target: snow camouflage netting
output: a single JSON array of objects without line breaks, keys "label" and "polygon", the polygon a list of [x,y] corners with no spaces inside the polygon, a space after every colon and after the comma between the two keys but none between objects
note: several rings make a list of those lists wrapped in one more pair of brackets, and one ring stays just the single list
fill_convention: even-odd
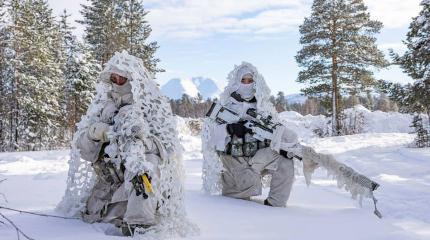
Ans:
[{"label": "snow camouflage netting", "polygon": [[[372,191],[353,180],[361,179],[361,175],[337,160],[332,156],[315,152],[315,150],[308,146],[298,146],[296,149],[292,148],[292,151],[303,157],[303,171],[307,184],[310,184],[312,175],[318,167],[324,168],[337,182],[338,187],[350,192],[353,198],[359,198],[361,204],[362,197],[373,198]],[[263,77],[251,63],[243,62],[241,65],[237,66],[228,74],[228,84],[219,98],[222,105],[227,105],[231,100],[231,93],[237,90],[241,79],[244,74],[251,73],[254,77],[255,91],[255,96],[257,100],[257,111],[263,115],[271,115],[274,121],[282,123],[288,127],[279,117],[274,107],[269,99],[270,95],[270,90],[266,84]],[[202,168],[203,188],[204,192],[212,194],[220,194],[222,189],[221,177],[221,173],[223,166],[213,145],[209,143],[211,138],[211,129],[217,124],[213,119],[205,118],[202,133],[203,169]],[[268,186],[271,178],[266,176],[263,180],[263,185]],[[271,148],[278,152],[280,150],[272,141]],[[295,164],[296,167],[301,164]]]},{"label": "snow camouflage netting", "polygon": [[[257,111],[265,116],[271,115],[276,122],[278,119],[278,115],[273,105],[269,100],[271,93],[269,87],[267,86],[263,76],[257,71],[256,67],[251,64],[243,61],[240,66],[235,66],[228,76],[228,83],[224,90],[220,96],[220,101],[222,105],[228,104],[231,100],[231,93],[235,92],[238,88],[243,75],[250,72],[253,76],[255,89],[255,95],[257,102]],[[202,145],[203,157],[204,157],[202,170],[203,186],[203,190],[208,193],[215,194],[220,194],[222,189],[221,180],[221,176],[220,174],[223,168],[221,161],[214,147],[208,143],[211,137],[211,129],[218,123],[206,117],[204,120],[202,132]]]},{"label": "snow camouflage netting", "polygon": [[[184,174],[182,166],[182,148],[177,137],[175,117],[173,117],[170,106],[167,100],[161,93],[152,76],[146,70],[141,59],[134,57],[124,51],[114,55],[107,63],[99,77],[99,81],[96,87],[96,95],[89,107],[86,114],[78,124],[72,143],[71,156],[69,163],[69,169],[66,193],[56,209],[68,216],[79,216],[85,208],[87,200],[95,183],[96,177],[90,162],[81,159],[76,141],[79,135],[87,130],[90,125],[100,121],[101,110],[108,99],[108,92],[112,89],[109,78],[112,73],[127,77],[130,81],[132,87],[133,103],[125,116],[120,128],[115,132],[111,131],[107,133],[112,144],[106,147],[106,151],[118,151],[119,156],[126,160],[125,165],[128,170],[134,173],[148,172],[150,176],[157,176],[150,171],[158,171],[159,179],[153,182],[153,191],[159,205],[157,213],[157,224],[148,229],[146,236],[162,237],[177,236],[184,236],[197,233],[198,229],[186,219],[183,195],[183,182]],[[144,144],[125,145],[126,140],[136,136],[144,142],[154,141],[160,149],[161,162],[156,168],[144,160]],[[119,164],[115,163],[118,168]]]},{"label": "snow camouflage netting", "polygon": [[338,188],[344,189],[349,192],[354,199],[358,199],[361,206],[364,197],[373,199],[373,193],[370,189],[359,184],[353,180],[359,179],[363,175],[361,175],[344,164],[336,160],[333,155],[327,154],[317,153],[314,149],[308,146],[302,146],[303,160],[303,172],[307,186],[311,184],[312,175],[317,168],[321,167],[326,170],[328,175],[333,177],[336,180]]}]

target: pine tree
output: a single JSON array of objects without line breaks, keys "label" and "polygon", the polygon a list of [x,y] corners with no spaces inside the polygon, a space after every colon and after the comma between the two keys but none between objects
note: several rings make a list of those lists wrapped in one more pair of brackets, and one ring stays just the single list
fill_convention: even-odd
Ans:
[{"label": "pine tree", "polygon": [[404,91],[405,96],[402,96],[407,99],[404,101],[413,106],[414,110],[427,113],[429,117],[429,127],[430,125],[430,0],[425,0],[421,2],[422,9],[417,17],[414,17],[409,27],[406,40],[404,43],[408,50],[401,56],[391,51],[391,55],[393,58],[395,63],[400,65],[404,72],[406,73],[416,81],[413,84],[407,85]]},{"label": "pine tree", "polygon": [[98,75],[101,70],[101,66],[96,61],[88,47],[86,47],[80,43],[78,43],[79,51],[79,55],[71,65],[69,78],[68,79],[68,94],[69,94],[67,107],[68,113],[68,120],[70,133],[75,132],[76,125],[85,113],[95,93],[95,86],[97,81]]},{"label": "pine tree", "polygon": [[370,110],[374,110],[374,97],[373,97],[371,92],[370,90],[366,90],[366,108]]},{"label": "pine tree", "polygon": [[346,99],[345,103],[345,107],[347,108],[351,108],[355,106],[356,105],[360,104],[360,100],[358,96],[356,95],[351,95]]},{"label": "pine tree", "polygon": [[90,0],[88,5],[81,5],[83,9],[82,9],[81,13],[84,19],[84,20],[78,22],[86,26],[84,37],[94,53],[95,58],[103,65],[105,63],[112,57],[115,52],[126,48],[126,37],[121,29],[122,11],[118,6],[117,0]]},{"label": "pine tree", "polygon": [[276,97],[274,105],[275,105],[275,109],[279,112],[282,112],[288,110],[287,107],[287,98],[286,100],[285,95],[281,90],[279,93],[278,91],[277,97]]},{"label": "pine tree", "polygon": [[0,0],[0,152],[8,150],[8,141],[10,136],[10,132],[8,131],[8,127],[10,112],[10,85],[11,73],[10,54],[11,56],[10,47],[10,42],[11,34],[10,27],[8,21],[6,17],[6,3],[2,0]]},{"label": "pine tree", "polygon": [[390,101],[386,95],[387,94],[381,93],[377,102],[376,106],[376,110],[380,110],[381,111],[386,112],[390,111]]},{"label": "pine tree", "polygon": [[300,27],[302,49],[297,54],[296,59],[300,66],[305,69],[299,73],[298,82],[308,84],[307,88],[302,90],[306,95],[321,96],[331,96],[332,122],[333,135],[339,135],[341,128],[341,114],[342,110],[341,101],[341,94],[353,93],[357,94],[376,84],[371,68],[381,68],[387,65],[382,52],[377,48],[375,34],[379,33],[382,26],[381,22],[372,20],[362,0],[314,0],[310,17],[305,18],[304,22]]},{"label": "pine tree", "polygon": [[152,73],[163,72],[164,70],[157,68],[157,65],[160,60],[157,58],[155,58],[155,53],[158,48],[157,42],[153,42],[147,43],[147,39],[152,31],[151,27],[145,19],[148,12],[144,10],[143,4],[143,0],[123,0],[119,2],[121,2],[122,8],[124,12],[124,25],[123,29],[127,37],[127,48],[129,53],[142,59],[143,59],[145,67]]},{"label": "pine tree", "polygon": [[402,85],[398,83],[395,83],[383,80],[378,80],[378,91],[388,96],[390,100],[396,103],[400,112],[407,113],[412,113],[417,112],[419,108],[415,106],[413,97],[412,88],[411,84]]},{"label": "pine tree", "polygon": [[0,48],[1,56],[1,64],[0,64],[2,92],[1,97],[2,104],[1,111],[3,128],[2,129],[2,151],[11,151],[17,149],[18,145],[18,123],[19,111],[17,97],[17,82],[15,77],[16,67],[19,63],[16,58],[17,54],[15,40],[14,42],[15,34],[15,30],[18,17],[19,19],[22,4],[22,0],[12,0],[8,1],[3,1],[1,13],[2,18],[1,35],[1,44]]},{"label": "pine tree", "polygon": [[42,0],[9,0],[7,9],[10,20],[10,57],[11,73],[7,80],[10,87],[10,97],[8,101],[10,106],[9,119],[10,148],[17,150],[32,150],[53,147],[58,139],[58,132],[61,131],[59,121],[61,115],[59,103],[59,90],[61,85],[60,50],[60,42],[58,36],[58,28],[47,2]]},{"label": "pine tree", "polygon": [[63,67],[63,76],[64,82],[62,103],[63,117],[63,121],[68,131],[68,136],[65,136],[65,140],[68,141],[75,130],[75,125],[80,121],[81,117],[86,111],[95,92],[95,85],[100,70],[100,66],[92,55],[90,49],[78,41],[72,32],[75,29],[69,25],[68,18],[69,16],[65,10],[60,17],[60,33],[62,40],[62,54],[64,58]]},{"label": "pine tree", "polygon": [[85,25],[85,39],[94,53],[95,57],[102,65],[108,61],[116,51],[126,50],[131,54],[143,59],[145,66],[150,72],[154,73],[164,71],[157,67],[159,60],[154,56],[158,46],[157,42],[146,43],[147,39],[150,35],[151,29],[145,18],[148,12],[144,10],[141,0],[90,0],[88,5],[82,5],[83,8],[81,13],[85,19],[78,22]]},{"label": "pine tree", "polygon": [[416,135],[415,141],[415,145],[420,148],[426,147],[430,147],[430,137],[428,132],[423,126],[422,119],[420,115],[421,114],[416,114],[413,119],[411,127],[414,127]]},{"label": "pine tree", "polygon": [[310,97],[312,98],[307,98],[304,104],[303,105],[303,113],[301,114],[306,115],[310,114],[313,115],[318,115],[319,113],[319,104],[317,99]]}]

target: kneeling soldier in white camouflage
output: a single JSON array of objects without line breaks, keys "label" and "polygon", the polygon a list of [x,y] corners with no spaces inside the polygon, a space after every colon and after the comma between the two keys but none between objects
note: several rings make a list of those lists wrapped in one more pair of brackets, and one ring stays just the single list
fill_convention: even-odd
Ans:
[{"label": "kneeling soldier in white camouflage", "polygon": [[[132,235],[138,227],[142,232],[161,226],[177,227],[174,223],[181,222],[187,223],[184,219],[185,214],[183,206],[181,159],[174,120],[169,104],[161,94],[156,84],[149,73],[145,69],[141,60],[123,52],[116,54],[106,65],[100,76],[100,82],[97,88],[97,95],[78,127],[72,147],[72,158],[69,171],[68,188],[60,208],[71,214],[79,211],[83,220],[90,223],[97,222],[113,223],[122,230],[123,235]],[[174,224],[164,224],[169,221]]]},{"label": "kneeling soldier in white camouflage", "polygon": [[[260,141],[253,137],[251,129],[246,127],[248,120],[247,113],[248,109],[255,109],[257,113],[267,116],[272,116],[273,120],[277,120],[277,113],[269,100],[270,92],[262,76],[253,65],[244,62],[229,74],[229,82],[220,98],[220,104],[226,108],[230,109],[239,114],[240,118],[239,122],[227,122],[222,124],[206,117],[202,134],[204,159],[203,168],[203,180],[204,188],[207,192],[216,193],[221,191],[222,195],[242,199],[249,199],[253,196],[262,195],[262,177],[271,174],[270,191],[263,204],[270,206],[284,207],[289,197],[294,179],[294,166],[292,157],[285,151],[273,148],[273,142],[265,141]],[[295,132],[282,126],[281,142],[294,148],[297,143],[297,136]]]}]

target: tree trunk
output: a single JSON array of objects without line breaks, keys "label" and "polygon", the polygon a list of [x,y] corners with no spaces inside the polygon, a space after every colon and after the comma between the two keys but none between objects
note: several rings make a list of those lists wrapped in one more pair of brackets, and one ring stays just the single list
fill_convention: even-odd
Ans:
[{"label": "tree trunk", "polygon": [[427,118],[428,122],[428,128],[430,131],[430,106],[428,106],[427,108],[427,112],[428,120]]},{"label": "tree trunk", "polygon": [[6,96],[5,92],[3,88],[3,79],[0,79],[0,95],[1,93],[0,100],[0,122],[0,152],[5,151],[5,149],[3,149],[5,144],[4,143],[4,136],[5,136],[3,124],[5,122],[4,119],[4,118],[6,115],[5,106],[4,108],[6,102],[5,97]]},{"label": "tree trunk", "polygon": [[338,62],[336,50],[337,45],[336,38],[336,28],[337,30],[336,20],[333,20],[331,32],[332,49],[332,67],[331,71],[332,83],[332,134],[335,136],[339,135],[340,133],[341,124],[340,119],[339,93],[338,84]]}]

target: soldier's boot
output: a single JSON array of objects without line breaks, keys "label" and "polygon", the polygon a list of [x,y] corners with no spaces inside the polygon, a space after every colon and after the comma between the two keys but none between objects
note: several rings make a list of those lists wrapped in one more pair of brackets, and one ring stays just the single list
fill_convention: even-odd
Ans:
[{"label": "soldier's boot", "polygon": [[144,234],[145,230],[149,228],[150,226],[151,225],[137,224],[131,224],[123,223],[121,227],[121,231],[124,236],[134,236],[134,234],[137,234],[136,228],[137,229],[140,231],[138,232],[140,235]]}]

